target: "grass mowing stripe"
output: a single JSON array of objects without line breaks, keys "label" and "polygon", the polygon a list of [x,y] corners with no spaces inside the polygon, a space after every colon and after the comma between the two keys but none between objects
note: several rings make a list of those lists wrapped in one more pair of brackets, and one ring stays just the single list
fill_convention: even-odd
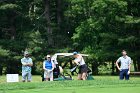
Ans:
[{"label": "grass mowing stripe", "polygon": [[59,87],[57,88],[62,87],[60,88],[67,87],[80,87],[84,86],[93,87],[123,87],[127,86],[131,87],[140,86],[139,82],[140,82],[140,80],[138,81],[137,79],[137,81],[133,80],[129,81],[125,81],[115,80],[117,81],[111,80],[100,80],[84,81],[78,81],[74,80],[76,81],[65,81],[49,82],[39,82],[33,83],[35,82],[27,83],[6,83],[0,84],[0,90],[8,90],[23,89],[28,89],[43,88],[54,88]]},{"label": "grass mowing stripe", "polygon": [[75,87],[76,88],[80,87],[84,88],[84,87],[105,88],[111,88],[128,87],[140,87],[140,78],[138,77],[132,77],[131,80],[127,81],[122,81],[117,79],[119,78],[115,76],[95,76],[95,80],[89,81],[79,81],[75,80],[71,81],[64,81],[48,82],[40,82],[40,76],[34,76],[33,78],[33,82],[27,83],[17,82],[19,83],[4,83],[3,80],[5,76],[3,76],[1,80],[0,78],[0,92],[2,91],[13,90],[11,91],[18,90],[28,90],[32,89],[36,90],[37,89],[41,89],[45,88],[50,89],[61,88],[59,89],[67,88],[71,88]]},{"label": "grass mowing stripe", "polygon": [[95,87],[97,88],[91,87],[73,87],[59,88],[61,87],[57,88],[53,89],[55,88],[48,88],[34,89],[20,90],[13,90],[3,91],[0,93],[39,93],[37,92],[44,93],[57,93],[55,92],[60,93],[109,93],[107,92],[115,93],[119,93],[117,92],[122,93],[128,93],[130,92],[135,93],[139,93],[139,87],[129,87],[125,86],[127,87],[119,87],[115,88],[115,87],[113,88],[109,87],[103,88],[99,88]]}]

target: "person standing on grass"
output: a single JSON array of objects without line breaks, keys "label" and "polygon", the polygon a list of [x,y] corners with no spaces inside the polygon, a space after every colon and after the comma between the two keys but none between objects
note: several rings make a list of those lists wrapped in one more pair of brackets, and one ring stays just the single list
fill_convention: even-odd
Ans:
[{"label": "person standing on grass", "polygon": [[25,82],[27,78],[28,83],[29,82],[31,82],[32,77],[31,72],[31,68],[33,65],[32,59],[29,57],[29,53],[26,51],[24,54],[24,58],[21,59],[22,67],[22,82]]},{"label": "person standing on grass", "polygon": [[43,63],[44,75],[44,80],[47,81],[53,81],[53,76],[54,64],[51,60],[51,56],[49,54],[48,56],[47,54],[46,59]]},{"label": "person standing on grass", "polygon": [[85,62],[82,56],[76,52],[73,52],[73,55],[75,59],[74,62],[79,66],[78,79],[79,80],[86,80],[87,72],[88,69],[86,64],[85,63]]},{"label": "person standing on grass", "polygon": [[[131,65],[131,59],[128,55],[127,57],[127,53],[124,49],[122,52],[122,57],[121,57],[116,61],[116,65],[118,69],[120,72],[120,80],[123,80],[125,76],[125,80],[129,80],[129,77]],[[119,66],[119,62],[121,65],[122,66]]]}]

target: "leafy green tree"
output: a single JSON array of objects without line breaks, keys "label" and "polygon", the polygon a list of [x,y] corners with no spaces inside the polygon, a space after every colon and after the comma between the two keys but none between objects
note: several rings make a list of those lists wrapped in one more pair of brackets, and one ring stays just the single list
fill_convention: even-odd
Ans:
[{"label": "leafy green tree", "polygon": [[[137,32],[138,30],[134,32],[136,35],[132,35],[131,31],[125,27],[130,27],[130,23],[128,26],[127,21],[128,20],[134,22],[132,17],[128,19],[128,15],[127,12],[129,11],[128,8],[128,2],[124,1],[112,0],[93,0],[93,1],[90,8],[87,8],[91,10],[90,15],[92,16],[85,17],[87,18],[83,21],[81,23],[75,30],[76,30],[76,32],[73,37],[72,37],[75,43],[74,43],[79,51],[84,50],[82,51],[89,51],[87,52],[85,53],[90,53],[93,55],[94,55],[92,59],[94,60],[97,59],[97,64],[99,60],[101,63],[107,61],[112,61],[112,73],[114,73],[114,63],[118,56],[119,58],[120,54],[120,51],[124,49],[128,50],[128,52],[130,52],[134,49],[137,49],[137,46],[134,47],[135,44],[139,44],[138,37],[136,40],[136,36],[138,35]],[[138,59],[137,51],[138,52],[140,50],[135,50],[136,53],[133,52]],[[76,12],[79,13],[81,8],[79,6],[79,10]],[[132,53],[129,55],[132,55],[132,60],[134,56]],[[134,21],[138,24],[140,22],[136,21]],[[82,14],[83,16],[87,16],[83,13]],[[79,2],[77,6],[81,4]],[[133,28],[137,28],[136,26]],[[90,51],[91,49],[91,52],[88,52]],[[83,0],[78,0],[81,1]],[[137,11],[137,6],[136,9]],[[122,43],[121,41],[122,39]]]}]

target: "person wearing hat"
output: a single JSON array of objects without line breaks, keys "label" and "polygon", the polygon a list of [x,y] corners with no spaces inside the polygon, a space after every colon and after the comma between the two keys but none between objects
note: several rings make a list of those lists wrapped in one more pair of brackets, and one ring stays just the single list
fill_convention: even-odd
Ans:
[{"label": "person wearing hat", "polygon": [[76,52],[73,52],[73,55],[75,59],[74,62],[75,63],[79,66],[78,79],[79,80],[86,80],[87,72],[88,69],[86,64],[85,63],[85,62],[82,56]]},{"label": "person wearing hat", "polygon": [[[128,55],[127,57],[127,53],[124,49],[122,52],[122,57],[121,57],[116,61],[116,65],[118,69],[120,72],[120,80],[123,80],[125,76],[125,80],[129,80],[129,77],[131,65],[131,59]],[[119,66],[119,62],[121,65],[122,66]]]},{"label": "person wearing hat", "polygon": [[29,53],[26,51],[24,54],[24,58],[21,59],[22,67],[22,82],[25,82],[27,78],[28,83],[29,82],[31,82],[32,77],[31,72],[31,68],[33,65],[32,59],[29,57]]},{"label": "person wearing hat", "polygon": [[51,60],[51,56],[49,55],[47,55],[45,61],[43,62],[44,76],[44,80],[46,81],[50,81],[48,80],[53,81],[53,76],[54,64]]}]

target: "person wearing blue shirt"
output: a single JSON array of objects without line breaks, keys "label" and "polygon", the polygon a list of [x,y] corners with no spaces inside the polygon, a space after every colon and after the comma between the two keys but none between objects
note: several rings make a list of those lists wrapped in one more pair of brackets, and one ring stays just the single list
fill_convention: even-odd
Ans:
[{"label": "person wearing blue shirt", "polygon": [[46,59],[43,63],[44,75],[45,81],[50,81],[48,80],[53,81],[53,76],[54,64],[51,60],[51,56],[49,54],[48,56],[47,54]]},{"label": "person wearing blue shirt", "polygon": [[27,78],[27,81],[30,82],[32,77],[31,72],[31,68],[33,65],[32,59],[29,57],[29,53],[26,51],[24,54],[24,58],[21,59],[22,67],[22,82],[25,82]]}]

